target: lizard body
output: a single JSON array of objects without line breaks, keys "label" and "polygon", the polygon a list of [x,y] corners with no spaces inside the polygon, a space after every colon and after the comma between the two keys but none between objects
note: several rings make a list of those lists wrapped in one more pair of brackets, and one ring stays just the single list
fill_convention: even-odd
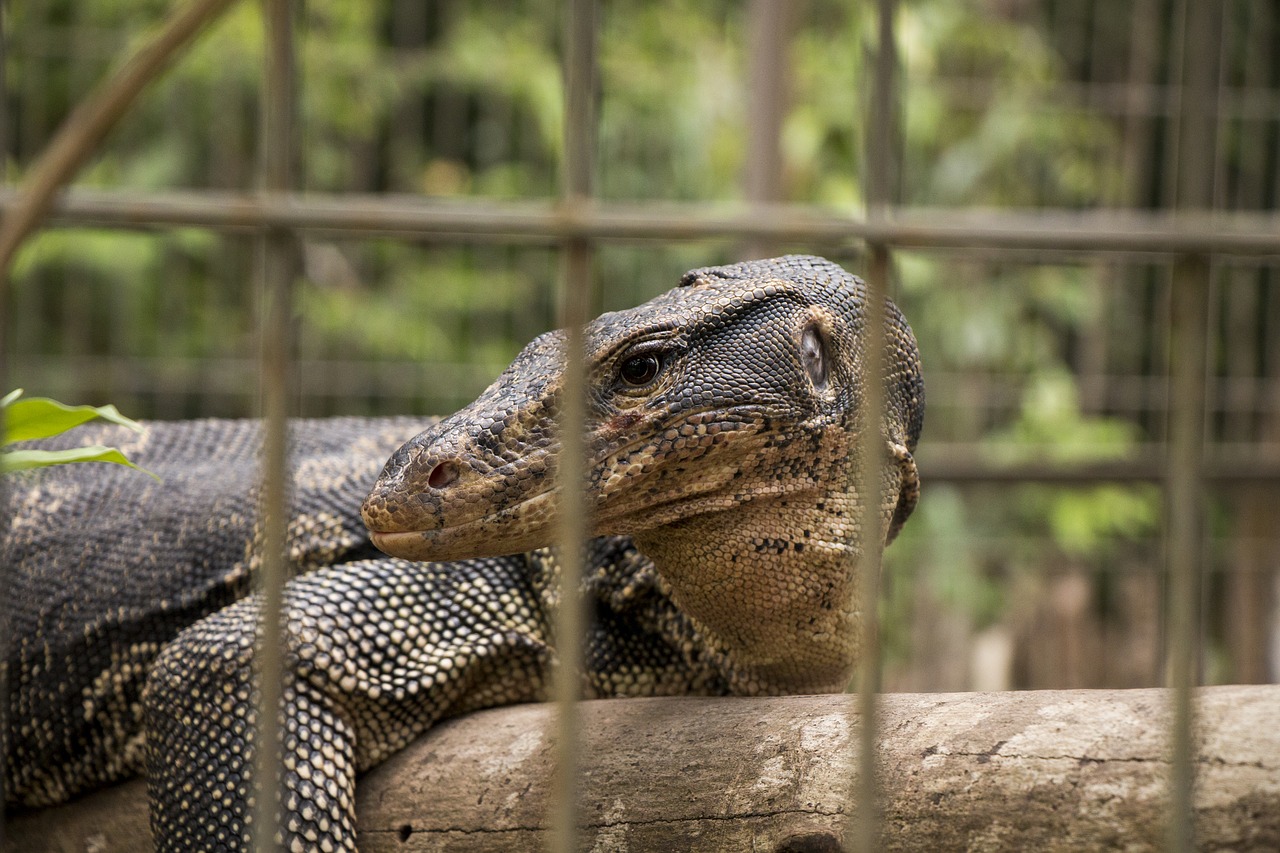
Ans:
[{"label": "lizard body", "polygon": [[[891,540],[917,501],[918,482],[911,454],[920,431],[924,398],[915,343],[897,308],[886,305],[885,418],[874,441],[861,441],[856,430],[866,289],[858,279],[822,259],[796,256],[690,272],[677,288],[635,309],[603,315],[588,327],[587,497],[593,525],[583,589],[595,613],[587,640],[584,692],[592,697],[810,692],[842,689],[858,661],[854,522],[861,500],[849,484],[852,459],[868,448],[887,457],[882,493],[870,498],[882,540]],[[430,426],[404,419],[312,421],[292,425],[294,476],[289,558],[299,575],[286,586],[286,657],[282,712],[285,769],[279,801],[285,850],[355,849],[354,779],[445,717],[490,705],[542,699],[556,655],[548,636],[558,603],[555,534],[561,335],[552,332],[535,340],[473,405]],[[260,601],[247,593],[256,565],[256,424],[201,421],[153,427],[123,449],[165,479],[160,485],[129,471],[53,471],[17,488],[2,551],[16,640],[6,658],[5,803],[38,808],[146,769],[158,850],[243,849],[249,838],[256,701],[253,667]]]}]

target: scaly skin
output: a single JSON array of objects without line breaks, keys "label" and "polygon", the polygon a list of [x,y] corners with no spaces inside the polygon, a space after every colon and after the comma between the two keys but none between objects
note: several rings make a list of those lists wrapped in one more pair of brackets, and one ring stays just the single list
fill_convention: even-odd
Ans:
[{"label": "scaly skin", "polygon": [[[842,689],[857,662],[858,621],[850,565],[860,498],[850,486],[851,460],[862,448],[854,426],[861,396],[857,366],[866,289],[861,282],[822,259],[794,257],[691,272],[677,288],[635,309],[604,315],[588,327],[587,489],[594,535],[629,535],[655,566],[674,600],[719,658],[733,693],[816,692]],[[362,510],[376,545],[389,554],[419,561],[526,551],[551,542],[556,527],[554,414],[560,394],[561,332],[536,339],[475,403],[418,436],[393,456]],[[919,484],[911,452],[921,427],[923,392],[913,335],[892,304],[886,310],[886,401],[883,446],[890,461],[882,493],[873,497],[883,524],[878,535],[891,540],[916,502]]]},{"label": "scaly skin", "polygon": [[[584,686],[595,697],[816,691],[843,688],[858,660],[854,516],[863,499],[848,487],[851,459],[869,448],[889,458],[881,493],[871,497],[885,542],[892,539],[916,502],[919,484],[911,454],[921,426],[923,394],[914,339],[894,306],[886,308],[885,411],[881,435],[867,443],[855,431],[865,288],[857,279],[821,259],[796,257],[695,271],[678,288],[636,309],[602,316],[589,327],[588,494],[593,524],[584,589],[596,612],[587,640]],[[445,717],[492,705],[541,699],[556,654],[547,634],[558,602],[554,551],[560,335],[534,341],[476,402],[411,439],[393,454],[362,507],[372,541],[391,556],[370,559],[355,496],[388,451],[414,431],[403,421],[295,424],[296,475],[290,558],[303,574],[287,584],[281,841],[287,850],[355,849],[354,778]],[[13,594],[8,615],[21,637],[6,660],[5,802],[41,806],[138,771],[144,757],[158,849],[244,850],[251,837],[258,598],[244,596],[257,562],[252,423],[161,424],[131,449],[138,462],[167,476],[159,487],[126,475],[55,471],[19,486],[1,554]]]}]

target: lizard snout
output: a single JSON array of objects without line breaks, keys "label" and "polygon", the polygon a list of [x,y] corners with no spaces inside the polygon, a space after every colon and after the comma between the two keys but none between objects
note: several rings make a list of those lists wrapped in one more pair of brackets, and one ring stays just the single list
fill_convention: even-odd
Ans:
[{"label": "lizard snout", "polygon": [[550,495],[554,482],[554,448],[535,442],[517,446],[496,438],[514,439],[516,429],[493,430],[495,419],[472,407],[434,425],[402,446],[389,460],[362,507],[363,519],[374,545],[389,555],[416,560],[455,560],[459,554],[474,556],[515,553],[545,544],[556,512]]},{"label": "lizard snout", "polygon": [[386,534],[427,529],[441,525],[443,491],[460,480],[464,468],[462,450],[456,437],[436,425],[410,440],[391,456],[362,506],[363,521],[372,532]]}]

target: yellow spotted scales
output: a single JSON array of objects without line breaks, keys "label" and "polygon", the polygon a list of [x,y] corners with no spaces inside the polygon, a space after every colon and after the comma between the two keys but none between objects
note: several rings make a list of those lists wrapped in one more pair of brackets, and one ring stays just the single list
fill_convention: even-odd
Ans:
[{"label": "yellow spotted scales", "polygon": [[[808,692],[842,689],[858,661],[854,520],[865,496],[879,510],[881,539],[891,541],[917,501],[919,485],[912,454],[922,423],[923,389],[914,338],[896,307],[886,305],[885,414],[880,435],[868,443],[856,433],[865,288],[857,278],[819,257],[792,256],[690,272],[676,288],[642,306],[593,320],[588,331],[587,491],[592,527],[584,589],[593,607],[583,680],[591,697]],[[556,609],[556,419],[561,391],[560,332],[534,340],[473,404],[442,421],[347,419],[294,422],[290,561],[299,575],[286,587],[287,645],[282,710],[285,772],[279,802],[285,850],[354,850],[356,778],[444,718],[483,707],[544,698],[555,652],[548,640]],[[54,469],[12,482],[2,557],[11,641],[3,672],[7,702],[4,785],[6,806],[40,807],[145,771],[158,850],[243,850],[249,840],[256,696],[252,664],[259,604],[248,592],[260,559],[256,527],[259,426],[250,422],[204,420],[152,426],[142,438],[94,427],[62,441],[116,443],[164,482],[111,466]],[[860,496],[849,487],[852,461],[868,448],[887,459],[881,495]]]}]

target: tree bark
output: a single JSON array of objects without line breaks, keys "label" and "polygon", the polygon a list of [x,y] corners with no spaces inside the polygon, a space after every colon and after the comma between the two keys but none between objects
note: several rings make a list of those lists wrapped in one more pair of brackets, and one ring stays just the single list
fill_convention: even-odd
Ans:
[{"label": "tree bark", "polygon": [[[1160,850],[1164,847],[1168,782],[1168,696],[1161,689],[964,694],[891,694],[882,696],[878,765],[881,778],[883,850]],[[689,698],[587,702],[582,708],[581,850],[835,851],[848,825],[857,733],[854,695],[764,698]],[[360,780],[358,798],[362,851],[458,851],[539,850],[545,843],[553,708],[545,704],[492,709],[447,722]],[[1280,850],[1280,686],[1204,688],[1198,692],[1197,847],[1203,850]],[[146,835],[145,786],[136,781],[61,807],[12,819],[8,841],[12,850],[136,851]]]}]

